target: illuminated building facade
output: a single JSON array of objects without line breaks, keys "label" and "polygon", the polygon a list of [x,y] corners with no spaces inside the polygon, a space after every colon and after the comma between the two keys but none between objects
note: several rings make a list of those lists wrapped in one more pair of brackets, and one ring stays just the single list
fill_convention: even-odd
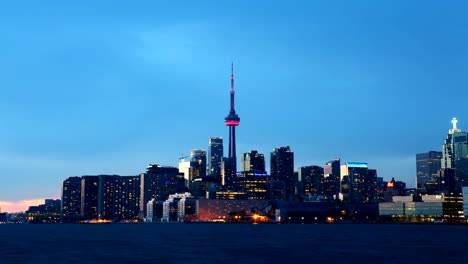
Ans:
[{"label": "illuminated building facade", "polygon": [[140,176],[122,176],[117,178],[116,179],[116,187],[114,205],[114,218],[123,219],[133,219],[137,218],[139,213],[140,207]]},{"label": "illuminated building facade", "polygon": [[216,191],[215,195],[215,199],[220,200],[246,200],[247,198],[247,193],[238,191]]},{"label": "illuminated building facade", "polygon": [[302,166],[304,167],[299,167],[298,172],[298,178],[300,193],[308,196],[312,195],[313,196],[323,195],[322,188],[322,184],[324,176],[324,168],[317,166]]},{"label": "illuminated building facade", "polygon": [[97,208],[98,212],[98,219],[102,219],[111,220],[114,218],[115,191],[116,187],[116,181],[117,175],[98,175],[98,204]]},{"label": "illuminated building facade", "polygon": [[264,171],[244,171],[242,172],[238,172],[235,184],[237,190],[242,193],[246,193],[246,199],[257,200],[267,200],[267,173]]},{"label": "illuminated building facade", "polygon": [[74,221],[80,218],[81,206],[81,177],[70,177],[63,181],[62,187],[61,208],[61,216],[64,221]]},{"label": "illuminated building facade", "polygon": [[212,222],[213,221],[228,221],[230,214],[241,212],[251,212],[252,208],[256,208],[260,209],[265,207],[268,205],[268,201],[262,200],[225,200],[199,199],[199,220],[202,221]]},{"label": "illuminated building facade", "polygon": [[448,222],[446,223],[455,222],[464,222],[463,205],[462,195],[454,194],[447,196],[443,194],[431,195],[421,195],[421,194],[414,196],[394,196],[392,202],[379,203],[379,214],[382,216],[388,216],[392,218],[396,221],[407,222]]},{"label": "illuminated building facade", "polygon": [[30,206],[27,212],[26,211],[27,217],[27,221],[30,223],[61,223],[61,201],[58,199],[46,199],[44,204],[36,206]]}]

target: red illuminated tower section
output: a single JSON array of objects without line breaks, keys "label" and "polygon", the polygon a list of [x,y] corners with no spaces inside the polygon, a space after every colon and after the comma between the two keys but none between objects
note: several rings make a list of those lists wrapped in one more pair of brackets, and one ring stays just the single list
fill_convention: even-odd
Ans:
[{"label": "red illuminated tower section", "polygon": [[238,115],[236,114],[235,109],[235,97],[234,82],[233,63],[231,66],[231,77],[230,100],[230,110],[229,114],[225,119],[225,125],[229,127],[229,153],[228,157],[231,161],[231,165],[232,164],[235,166],[233,168],[235,172],[236,170],[236,150],[235,131],[235,127],[239,125],[240,123],[240,119]]}]

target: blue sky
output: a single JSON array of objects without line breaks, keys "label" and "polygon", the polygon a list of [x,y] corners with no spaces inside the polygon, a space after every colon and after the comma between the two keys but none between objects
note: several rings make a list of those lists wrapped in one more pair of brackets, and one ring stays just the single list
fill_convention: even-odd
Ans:
[{"label": "blue sky", "polygon": [[104,173],[108,174],[133,175],[143,172],[148,163],[177,166],[178,157],[194,148],[207,148],[208,136],[221,135],[227,140],[228,130],[222,123],[229,109],[229,78],[231,61],[235,64],[236,86],[236,108],[242,122],[237,132],[239,154],[255,148],[268,156],[274,147],[290,145],[295,154],[295,167],[306,165],[322,165],[331,158],[341,157],[343,161],[365,161],[385,179],[397,178],[415,186],[415,153],[440,149],[453,116],[458,117],[461,129],[468,128],[467,98],[468,94],[468,20],[465,15],[468,5],[462,1],[288,1],[102,1],[12,1],[0,3],[0,178],[0,201],[59,197],[61,182],[69,176]]}]

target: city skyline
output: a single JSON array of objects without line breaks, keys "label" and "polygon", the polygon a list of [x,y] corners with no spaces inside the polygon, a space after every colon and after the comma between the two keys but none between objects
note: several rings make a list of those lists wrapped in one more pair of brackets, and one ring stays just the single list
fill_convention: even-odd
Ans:
[{"label": "city skyline", "polygon": [[[464,108],[468,82],[464,73],[467,69],[468,24],[463,13],[465,2],[455,2],[448,6],[428,1],[409,3],[398,1],[386,5],[369,2],[332,4],[299,2],[292,7],[273,3],[265,9],[263,4],[242,2],[219,6],[208,2],[189,4],[184,8],[147,2],[141,6],[117,4],[110,7],[104,3],[46,4],[47,8],[32,2],[25,6],[9,3],[0,11],[1,30],[6,40],[0,46],[3,95],[0,99],[0,117],[5,128],[0,133],[0,172],[3,182],[0,186],[0,207],[6,208],[5,202],[23,204],[29,199],[60,198],[60,183],[69,176],[107,174],[136,175],[142,172],[147,164],[162,164],[176,167],[181,153],[189,154],[190,149],[207,149],[209,136],[229,137],[221,119],[225,118],[230,61],[236,64],[236,109],[243,118],[243,125],[237,132],[237,154],[257,150],[268,158],[272,148],[290,145],[295,154],[295,170],[302,166],[323,165],[328,161],[338,157],[344,162],[365,161],[387,180],[394,177],[414,188],[416,176],[415,154],[440,150],[452,117],[458,117],[462,131],[468,127]],[[202,20],[193,13],[206,15]],[[244,15],[246,8],[253,13]]]}]

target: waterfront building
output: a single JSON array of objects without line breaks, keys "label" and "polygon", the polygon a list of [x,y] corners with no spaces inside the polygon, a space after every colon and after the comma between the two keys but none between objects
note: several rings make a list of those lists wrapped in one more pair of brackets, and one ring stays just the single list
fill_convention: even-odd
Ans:
[{"label": "waterfront building", "polygon": [[150,200],[147,205],[146,222],[161,222],[163,217],[163,209],[164,201],[158,201],[154,198]]},{"label": "waterfront building", "polygon": [[464,217],[467,221],[468,219],[468,187],[462,187],[463,207]]},{"label": "waterfront building", "polygon": [[137,219],[140,209],[140,197],[141,199],[140,190],[140,176],[122,176],[117,178],[115,195],[114,208],[114,218],[121,219]]},{"label": "waterfront building", "polygon": [[163,214],[162,221],[167,222],[183,222],[185,218],[188,221],[196,220],[198,216],[198,200],[191,196],[191,194],[187,192],[188,193],[178,193],[170,195],[167,200],[163,202]]},{"label": "waterfront building", "polygon": [[249,213],[253,210],[258,209],[262,209],[268,205],[268,201],[262,200],[220,200],[204,199],[206,200],[199,199],[199,220],[201,221],[208,222],[219,221],[223,222],[228,220],[231,214],[240,212]]},{"label": "waterfront building", "polygon": [[45,203],[37,206],[30,206],[26,212],[27,216],[27,221],[30,223],[61,223],[61,201],[58,199],[45,199]]},{"label": "waterfront building", "polygon": [[98,205],[99,183],[99,176],[81,176],[81,208],[80,213],[82,218],[86,220],[98,219]]},{"label": "waterfront building", "polygon": [[98,216],[97,219],[101,219],[112,220],[114,217],[114,209],[115,199],[116,181],[117,175],[98,175],[98,195],[97,212]]},{"label": "waterfront building", "polygon": [[80,215],[81,209],[81,184],[82,180],[81,177],[70,177],[63,181],[62,187],[61,206],[61,216],[64,221],[75,221],[79,219],[81,214]]},{"label": "waterfront building", "polygon": [[460,222],[464,221],[463,208],[463,199],[461,195],[457,194],[452,194],[447,196],[443,194],[430,195],[426,194],[424,195],[394,196],[392,202],[379,203],[379,215],[390,217],[395,221],[412,222]]}]

